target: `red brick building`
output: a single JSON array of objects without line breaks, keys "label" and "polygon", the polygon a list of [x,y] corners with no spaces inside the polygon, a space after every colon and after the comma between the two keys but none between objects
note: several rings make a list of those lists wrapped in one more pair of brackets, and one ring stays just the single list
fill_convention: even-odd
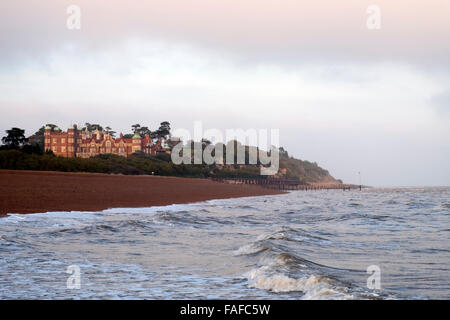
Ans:
[{"label": "red brick building", "polygon": [[170,153],[170,149],[166,141],[162,139],[152,140],[148,134],[143,138],[137,133],[131,138],[124,138],[122,132],[119,138],[114,138],[103,130],[95,130],[91,132],[87,130],[79,130],[76,125],[68,127],[67,132],[62,132],[60,128],[56,127],[52,128],[46,125],[44,132],[45,142],[45,150],[51,150],[56,156],[87,158],[102,154],[113,154],[125,157],[136,152],[141,152],[153,155],[159,152]]}]

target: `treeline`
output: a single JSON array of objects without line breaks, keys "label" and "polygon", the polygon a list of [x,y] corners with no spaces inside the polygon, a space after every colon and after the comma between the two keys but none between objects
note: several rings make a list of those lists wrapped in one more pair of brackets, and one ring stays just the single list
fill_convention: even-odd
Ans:
[{"label": "treeline", "polygon": [[133,175],[143,175],[141,174],[153,175],[206,178],[209,177],[254,177],[259,176],[259,169],[255,166],[250,166],[242,168],[235,166],[220,168],[214,165],[175,165],[170,160],[170,155],[164,154],[152,156],[141,154],[134,154],[126,158],[119,156],[108,154],[86,159],[80,158],[71,158],[57,157],[51,154],[44,154],[28,153],[18,150],[4,150],[0,152],[0,168],[14,170],[35,170],[50,171],[103,173]]},{"label": "treeline", "polygon": [[[169,176],[192,177],[251,178],[257,177],[266,178],[260,175],[260,165],[259,158],[256,164],[250,164],[249,158],[250,148],[259,151],[256,147],[244,146],[246,165],[238,164],[234,165],[182,164],[177,165],[172,162],[169,154],[163,153],[156,155],[147,155],[143,153],[136,153],[126,158],[119,156],[108,154],[86,159],[57,157],[50,151],[44,152],[43,139],[44,126],[34,135],[26,139],[24,129],[14,128],[6,131],[7,135],[1,139],[4,145],[0,146],[0,169],[61,171],[70,172],[90,172],[124,174],[148,174]],[[291,157],[285,149],[279,147],[279,171],[276,177],[296,180],[307,183],[316,182],[342,182],[333,178],[328,171],[322,168],[315,162],[304,161]],[[222,145],[224,156],[228,148],[234,148],[234,163],[236,163],[238,146],[242,146],[238,141],[229,141],[226,145]],[[204,139],[200,142],[190,141],[192,160],[194,156],[194,147],[198,146],[202,151],[212,143]],[[162,122],[160,127],[155,134],[163,136],[170,134],[170,123]],[[148,128],[136,124],[132,126],[134,132],[141,134],[148,132]],[[86,123],[88,129],[99,128],[100,125]],[[47,126],[54,126],[52,123]]]},{"label": "treeline", "polygon": [[[44,154],[29,152],[25,146],[22,150],[13,149],[0,151],[0,169],[23,170],[59,171],[68,172],[90,172],[131,175],[153,175],[206,178],[210,177],[231,178],[252,178],[257,177],[261,178],[259,166],[255,165],[229,165],[225,166],[184,164],[176,165],[172,163],[169,154],[147,155],[140,153],[136,153],[126,158],[110,154],[89,158],[74,158],[56,157],[51,152]],[[313,163],[293,158],[280,153],[280,168],[286,168],[286,173],[279,177],[306,182],[338,182],[324,169]]]}]

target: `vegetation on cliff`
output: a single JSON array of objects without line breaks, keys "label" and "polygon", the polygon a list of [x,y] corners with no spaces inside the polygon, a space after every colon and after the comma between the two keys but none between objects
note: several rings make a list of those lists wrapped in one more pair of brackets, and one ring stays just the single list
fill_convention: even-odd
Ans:
[{"label": "vegetation on cliff", "polygon": [[[119,156],[108,154],[86,159],[80,158],[67,158],[54,156],[52,152],[44,152],[40,140],[41,134],[40,130],[33,136],[25,138],[23,130],[7,130],[8,136],[3,139],[4,145],[0,147],[0,169],[61,171],[68,172],[91,172],[136,175],[142,174],[187,177],[247,178],[265,178],[260,175],[260,163],[254,164],[248,164],[249,154],[249,147],[245,147],[245,154],[246,164],[225,165],[191,164],[183,164],[177,165],[172,162],[169,154],[148,155],[141,153],[136,153],[126,158]],[[333,183],[342,182],[333,178],[328,171],[322,168],[315,162],[304,161],[290,157],[285,149],[279,148],[279,164],[280,170],[276,176],[278,178],[290,179],[307,183],[320,182]],[[237,148],[239,142],[233,141],[223,146],[225,155],[227,148],[232,147]],[[167,122],[158,131],[166,134],[170,129]],[[204,148],[210,143],[207,141],[198,142]],[[143,129],[136,125],[135,131]]]}]

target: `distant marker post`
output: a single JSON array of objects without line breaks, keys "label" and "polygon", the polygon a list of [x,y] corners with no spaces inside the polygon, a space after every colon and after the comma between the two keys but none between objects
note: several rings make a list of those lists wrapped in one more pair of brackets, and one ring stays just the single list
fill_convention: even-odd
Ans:
[{"label": "distant marker post", "polygon": [[361,172],[358,172],[359,176],[359,188],[361,192],[362,189],[362,185]]}]

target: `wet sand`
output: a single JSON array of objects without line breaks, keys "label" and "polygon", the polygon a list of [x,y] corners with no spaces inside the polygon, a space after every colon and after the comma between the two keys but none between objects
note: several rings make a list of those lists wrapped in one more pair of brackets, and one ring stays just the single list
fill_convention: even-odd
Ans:
[{"label": "wet sand", "polygon": [[0,216],[9,213],[37,213],[53,211],[95,211],[118,207],[144,207],[186,203],[218,199],[279,194],[284,193],[277,190],[272,190],[252,185],[244,185],[226,184],[205,179],[151,176],[112,175],[108,174],[51,172],[43,171],[0,170]]}]

